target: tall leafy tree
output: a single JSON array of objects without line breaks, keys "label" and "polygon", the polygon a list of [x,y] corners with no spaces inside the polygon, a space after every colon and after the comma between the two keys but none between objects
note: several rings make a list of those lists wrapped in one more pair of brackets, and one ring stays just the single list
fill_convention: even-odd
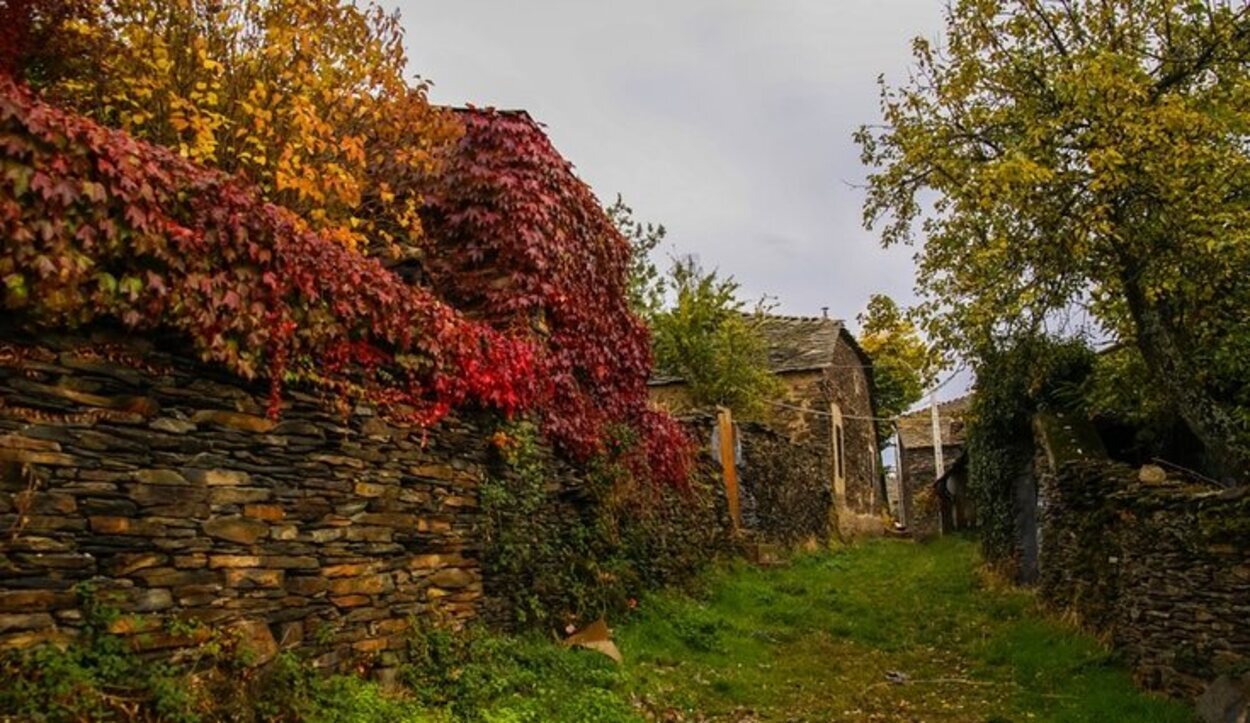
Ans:
[{"label": "tall leafy tree", "polygon": [[766,310],[762,302],[752,309],[739,298],[739,284],[731,277],[722,279],[716,271],[705,271],[691,258],[676,261],[669,275],[673,303],[652,318],[652,330],[656,365],[661,371],[681,376],[686,382],[695,401],[701,404],[726,406],[746,417],[761,415],[767,411],[766,401],[781,396],[781,382],[769,371],[766,343],[759,330],[760,319]]},{"label": "tall leafy tree", "polygon": [[[877,411],[882,417],[893,418],[905,412],[923,397],[926,389],[933,381],[940,359],[933,349],[922,339],[916,326],[902,311],[890,296],[875,293],[870,298],[867,308],[858,318],[861,328],[859,343],[873,361],[873,393]],[[878,425],[879,444],[882,448],[890,443],[891,428],[887,425]]]},{"label": "tall leafy tree", "polygon": [[4,11],[17,47],[2,58],[47,99],[142,139],[168,146],[190,160],[247,176],[270,200],[297,211],[320,232],[349,246],[373,243],[393,250],[420,242],[424,181],[439,168],[442,150],[457,137],[459,127],[452,117],[428,104],[426,83],[408,80],[400,18],[376,5],[334,0],[53,0],[46,3],[16,0]]},{"label": "tall leafy tree", "polygon": [[974,354],[1023,329],[1035,329],[1081,305],[1109,332],[1138,347],[1155,384],[1204,445],[1212,469],[1228,476],[1248,468],[1244,413],[1227,402],[1250,403],[1250,330],[1243,317],[1250,300],[1250,39],[1250,6],[1225,0],[956,0],[947,7],[945,42],[914,41],[915,70],[904,86],[882,88],[883,126],[862,128],[857,135],[865,162],[873,167],[865,209],[866,223],[881,226],[885,245],[912,242],[922,229],[918,281],[931,333],[951,346]]}]

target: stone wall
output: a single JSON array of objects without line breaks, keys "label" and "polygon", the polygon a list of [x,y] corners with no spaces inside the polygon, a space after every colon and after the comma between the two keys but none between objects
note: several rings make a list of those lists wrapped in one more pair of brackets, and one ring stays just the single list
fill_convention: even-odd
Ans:
[{"label": "stone wall", "polygon": [[[787,435],[791,444],[808,448],[820,458],[824,477],[833,485],[833,435],[830,415],[833,403],[837,404],[843,416],[845,505],[850,513],[874,515],[883,503],[877,489],[878,466],[875,431],[869,417],[873,416],[866,379],[863,373],[840,367],[816,372],[793,372],[779,375],[787,390],[785,402],[795,408],[778,408],[770,424]],[[842,344],[838,350],[845,349],[850,358],[858,358]],[[841,359],[840,364],[850,364],[849,359]]]},{"label": "stone wall", "polygon": [[1056,473],[1041,476],[1042,507],[1040,584],[1043,597],[1061,609],[1074,611],[1087,625],[1107,633],[1132,664],[1142,685],[1180,695],[1198,694],[1205,683],[1224,673],[1237,674],[1250,669],[1250,524],[1250,487],[1219,491],[1173,478],[1157,484],[1143,484],[1136,469],[1105,461],[1079,461],[1062,464]]},{"label": "stone wall", "polygon": [[833,509],[832,489],[825,475],[827,461],[809,447],[793,445],[786,438],[767,426],[750,423],[741,425],[744,467],[740,480],[744,505],[744,519],[749,505],[751,514],[746,526],[758,533],[764,541],[785,546],[792,546],[813,542],[820,544],[827,543],[832,533],[831,524]]},{"label": "stone wall", "polygon": [[159,621],[177,617],[221,629],[238,627],[262,655],[278,646],[311,648],[327,666],[364,654],[386,664],[396,661],[410,617],[432,615],[455,621],[478,616],[483,599],[476,491],[485,461],[484,432],[470,420],[451,420],[428,432],[391,425],[362,408],[344,416],[329,411],[314,398],[291,391],[279,423],[263,417],[264,389],[249,386],[201,364],[136,346],[107,346],[76,339],[44,340],[37,346],[10,337],[0,349],[0,573],[0,646],[22,646],[71,636],[83,613],[74,586],[89,581],[105,603],[144,618],[122,617],[114,627],[144,651],[193,643],[194,635],[169,634]]}]

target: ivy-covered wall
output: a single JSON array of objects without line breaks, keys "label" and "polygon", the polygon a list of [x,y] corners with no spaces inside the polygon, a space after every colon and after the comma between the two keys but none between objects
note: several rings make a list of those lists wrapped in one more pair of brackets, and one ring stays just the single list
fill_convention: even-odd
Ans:
[{"label": "ivy-covered wall", "polygon": [[1224,673],[1238,675],[1250,670],[1250,512],[1250,486],[1221,491],[1172,478],[1155,486],[1141,483],[1137,469],[1111,462],[1086,460],[1062,464],[1056,473],[1042,477],[1041,591],[1044,598],[1061,609],[1074,611],[1086,624],[1108,633],[1133,666],[1141,684],[1184,696],[1200,692],[1204,684]]},{"label": "ivy-covered wall", "polygon": [[685,487],[641,485],[623,467],[600,461],[578,470],[556,457],[540,442],[532,425],[521,423],[509,425],[494,436],[495,448],[481,489],[483,558],[490,620],[502,625],[541,623],[563,627],[603,615],[610,618],[630,608],[647,590],[689,579],[714,557],[731,549],[730,527],[724,491],[707,456],[701,457],[699,470]]}]

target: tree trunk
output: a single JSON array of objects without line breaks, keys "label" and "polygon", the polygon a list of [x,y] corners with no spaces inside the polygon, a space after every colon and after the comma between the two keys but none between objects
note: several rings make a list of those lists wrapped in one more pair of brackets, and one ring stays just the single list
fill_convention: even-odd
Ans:
[{"label": "tree trunk", "polygon": [[1203,444],[1206,461],[1213,475],[1226,484],[1234,484],[1250,467],[1245,451],[1235,447],[1236,426],[1233,417],[1205,389],[1171,317],[1158,302],[1149,300],[1141,286],[1139,276],[1135,269],[1128,269],[1121,275],[1130,314],[1136,330],[1136,343],[1150,372],[1190,430]]}]

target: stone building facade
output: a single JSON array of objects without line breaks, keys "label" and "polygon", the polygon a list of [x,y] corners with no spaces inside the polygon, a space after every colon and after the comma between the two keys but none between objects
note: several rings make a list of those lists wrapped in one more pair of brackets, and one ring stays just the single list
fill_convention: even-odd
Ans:
[{"label": "stone building facade", "polygon": [[[897,441],[899,507],[901,520],[913,536],[929,537],[942,532],[943,498],[935,484],[940,476],[958,486],[964,478],[958,474],[950,474],[963,456],[966,442],[965,431],[965,417],[971,401],[970,395],[938,404],[943,464],[942,471],[936,470],[932,416],[932,409],[928,407],[899,419]],[[951,503],[955,504],[955,496],[967,490],[956,487],[951,490]],[[965,493],[959,501],[965,505],[965,518],[975,516],[967,513],[967,501]]]},{"label": "stone building facade", "polygon": [[[871,390],[872,362],[840,320],[818,317],[769,316],[765,317],[760,328],[767,345],[770,369],[785,385],[784,397],[771,402],[769,412],[761,422],[815,460],[812,468],[829,491],[824,504],[832,505],[838,527],[844,534],[879,531],[878,512],[885,505],[876,437],[876,415]],[[679,415],[695,407],[683,380],[675,376],[658,376],[650,382],[653,401]],[[743,438],[744,456],[751,458],[751,440],[748,434]]]}]

